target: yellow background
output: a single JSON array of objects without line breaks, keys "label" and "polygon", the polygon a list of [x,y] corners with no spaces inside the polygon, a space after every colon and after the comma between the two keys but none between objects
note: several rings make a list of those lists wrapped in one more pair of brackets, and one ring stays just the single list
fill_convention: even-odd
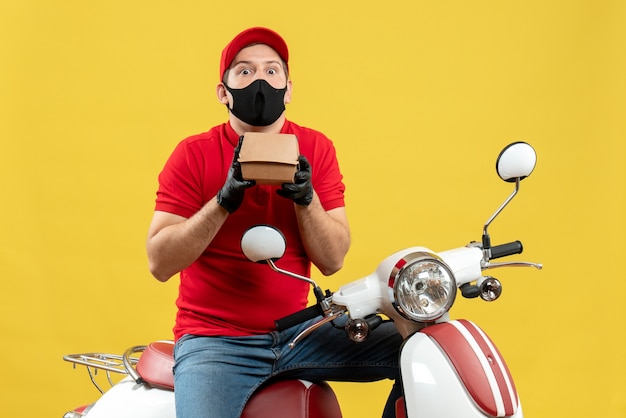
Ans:
[{"label": "yellow background", "polygon": [[[294,99],[287,112],[293,121],[325,131],[335,142],[345,176],[353,242],[344,270],[321,285],[332,288],[372,272],[381,259],[400,248],[420,244],[440,251],[479,239],[483,223],[512,190],[495,175],[494,162],[500,148],[511,141],[528,140],[538,151],[538,166],[518,197],[490,229],[494,242],[522,239],[526,249],[519,259],[544,262],[544,271],[507,269],[493,272],[504,282],[504,294],[498,302],[461,301],[452,316],[474,319],[496,340],[515,377],[527,417],[626,417],[625,282],[623,272],[626,202],[626,25],[625,1],[421,1],[359,2],[321,0],[314,2],[274,1],[81,1],[4,0],[0,5],[0,254],[1,416],[61,416],[64,411],[98,396],[85,375],[61,360],[63,354],[87,351],[121,352],[128,346],[171,337],[177,278],[163,285],[149,276],[143,243],[153,208],[157,174],[178,140],[224,121],[227,115],[214,96],[220,50],[235,33],[251,25],[267,25],[282,33],[290,45]],[[389,384],[340,384],[335,386],[346,418],[378,417]]]}]

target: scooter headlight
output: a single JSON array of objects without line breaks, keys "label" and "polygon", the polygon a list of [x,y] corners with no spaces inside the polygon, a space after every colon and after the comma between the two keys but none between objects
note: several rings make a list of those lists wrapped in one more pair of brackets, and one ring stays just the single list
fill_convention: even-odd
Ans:
[{"label": "scooter headlight", "polygon": [[450,268],[444,263],[442,259],[434,254],[426,252],[415,252],[404,257],[393,267],[388,284],[388,289],[392,304],[401,315],[410,320],[421,322],[432,322],[439,318],[449,310],[453,303],[456,295],[456,281]]}]

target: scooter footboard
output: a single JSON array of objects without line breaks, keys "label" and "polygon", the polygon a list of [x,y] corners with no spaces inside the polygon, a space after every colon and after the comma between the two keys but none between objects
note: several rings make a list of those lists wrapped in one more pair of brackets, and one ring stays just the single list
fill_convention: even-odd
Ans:
[{"label": "scooter footboard", "polygon": [[472,322],[464,320],[456,320],[426,327],[407,339],[402,348],[400,359],[405,395],[405,403],[409,417],[420,416],[509,417],[522,417],[522,411],[517,392],[507,366],[494,344],[482,330]]}]

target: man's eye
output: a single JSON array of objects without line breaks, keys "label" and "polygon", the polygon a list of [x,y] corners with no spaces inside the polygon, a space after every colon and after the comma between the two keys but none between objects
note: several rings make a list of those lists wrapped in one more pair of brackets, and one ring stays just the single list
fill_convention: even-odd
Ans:
[{"label": "man's eye", "polygon": [[277,74],[278,73],[276,69],[268,69],[268,74],[273,75]]},{"label": "man's eye", "polygon": [[253,72],[249,69],[242,69],[240,72],[240,74],[244,75],[248,75],[252,73]]}]

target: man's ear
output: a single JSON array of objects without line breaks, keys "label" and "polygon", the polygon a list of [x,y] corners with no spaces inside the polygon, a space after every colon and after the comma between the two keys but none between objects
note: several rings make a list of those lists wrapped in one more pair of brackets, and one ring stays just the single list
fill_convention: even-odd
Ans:
[{"label": "man's ear", "polygon": [[228,105],[229,101],[229,99],[227,91],[223,83],[218,83],[216,87],[216,94],[219,102],[223,104]]},{"label": "man's ear", "polygon": [[287,89],[285,94],[284,99],[285,104],[289,104],[291,102],[292,96],[292,84],[291,80],[288,80],[287,83]]}]

